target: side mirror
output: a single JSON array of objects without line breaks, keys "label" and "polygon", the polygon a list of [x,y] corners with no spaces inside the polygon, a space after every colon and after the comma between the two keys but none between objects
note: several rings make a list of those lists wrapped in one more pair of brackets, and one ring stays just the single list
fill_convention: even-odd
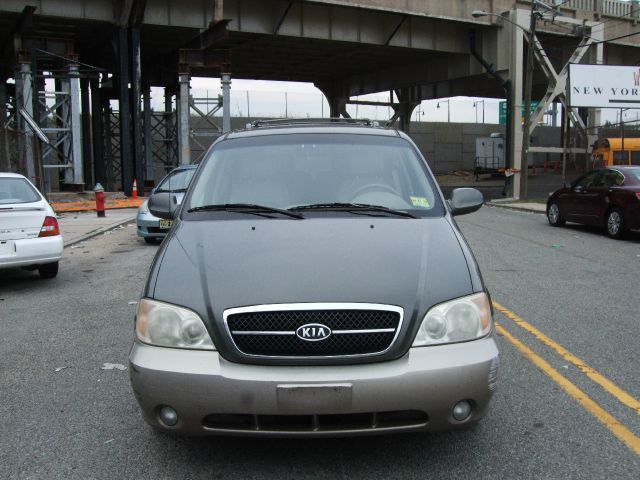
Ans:
[{"label": "side mirror", "polygon": [[571,189],[573,185],[571,182],[564,182],[563,187],[569,189]]},{"label": "side mirror", "polygon": [[167,193],[158,193],[151,195],[148,201],[148,206],[150,213],[157,217],[170,220],[174,218],[178,205],[177,199],[175,194]]},{"label": "side mirror", "polygon": [[479,190],[472,188],[457,188],[452,191],[451,198],[449,202],[451,213],[453,216],[471,213],[478,210],[483,205],[484,201],[483,195]]}]

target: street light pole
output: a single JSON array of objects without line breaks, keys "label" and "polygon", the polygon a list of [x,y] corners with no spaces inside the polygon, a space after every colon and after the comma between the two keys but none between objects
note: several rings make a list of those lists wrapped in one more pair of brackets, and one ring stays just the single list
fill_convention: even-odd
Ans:
[{"label": "street light pole", "polygon": [[522,139],[522,152],[520,184],[520,200],[528,200],[528,164],[530,141],[531,107],[531,94],[534,69],[534,42],[538,11],[536,7],[537,3],[532,0],[531,5],[530,27],[528,34],[527,65],[525,80],[524,129]]}]

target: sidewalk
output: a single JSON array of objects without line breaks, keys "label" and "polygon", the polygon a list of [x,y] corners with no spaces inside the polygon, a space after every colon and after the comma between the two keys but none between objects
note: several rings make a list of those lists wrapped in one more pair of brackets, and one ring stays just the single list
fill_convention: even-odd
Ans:
[{"label": "sidewalk", "polygon": [[[96,206],[94,192],[88,191],[82,192],[53,192],[49,194],[49,202],[56,213],[69,212],[80,212],[95,211]],[[140,206],[145,199],[143,196],[135,199],[127,197],[121,192],[105,192],[105,206],[107,210],[131,208],[136,208]]]},{"label": "sidewalk", "polygon": [[106,217],[97,217],[96,212],[62,213],[58,215],[58,220],[64,243],[65,248],[106,232],[123,224],[131,223],[135,223],[137,208],[124,208],[126,209],[106,210]]}]

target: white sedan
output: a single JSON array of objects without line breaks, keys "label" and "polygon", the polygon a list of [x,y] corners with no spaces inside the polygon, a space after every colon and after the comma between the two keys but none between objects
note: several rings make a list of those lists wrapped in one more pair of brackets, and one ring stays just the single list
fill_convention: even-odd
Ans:
[{"label": "white sedan", "polygon": [[52,278],[57,275],[59,262],[63,252],[63,241],[55,213],[46,200],[32,183],[22,175],[11,173],[0,173],[0,269],[19,267],[31,270],[37,269],[42,278]]}]

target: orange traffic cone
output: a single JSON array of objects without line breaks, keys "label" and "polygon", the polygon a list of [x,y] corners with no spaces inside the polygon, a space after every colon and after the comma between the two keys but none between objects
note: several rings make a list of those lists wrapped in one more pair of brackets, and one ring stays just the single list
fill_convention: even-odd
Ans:
[{"label": "orange traffic cone", "polygon": [[137,199],[138,192],[137,189],[137,182],[134,178],[132,190],[132,194],[131,198],[133,199]]}]

